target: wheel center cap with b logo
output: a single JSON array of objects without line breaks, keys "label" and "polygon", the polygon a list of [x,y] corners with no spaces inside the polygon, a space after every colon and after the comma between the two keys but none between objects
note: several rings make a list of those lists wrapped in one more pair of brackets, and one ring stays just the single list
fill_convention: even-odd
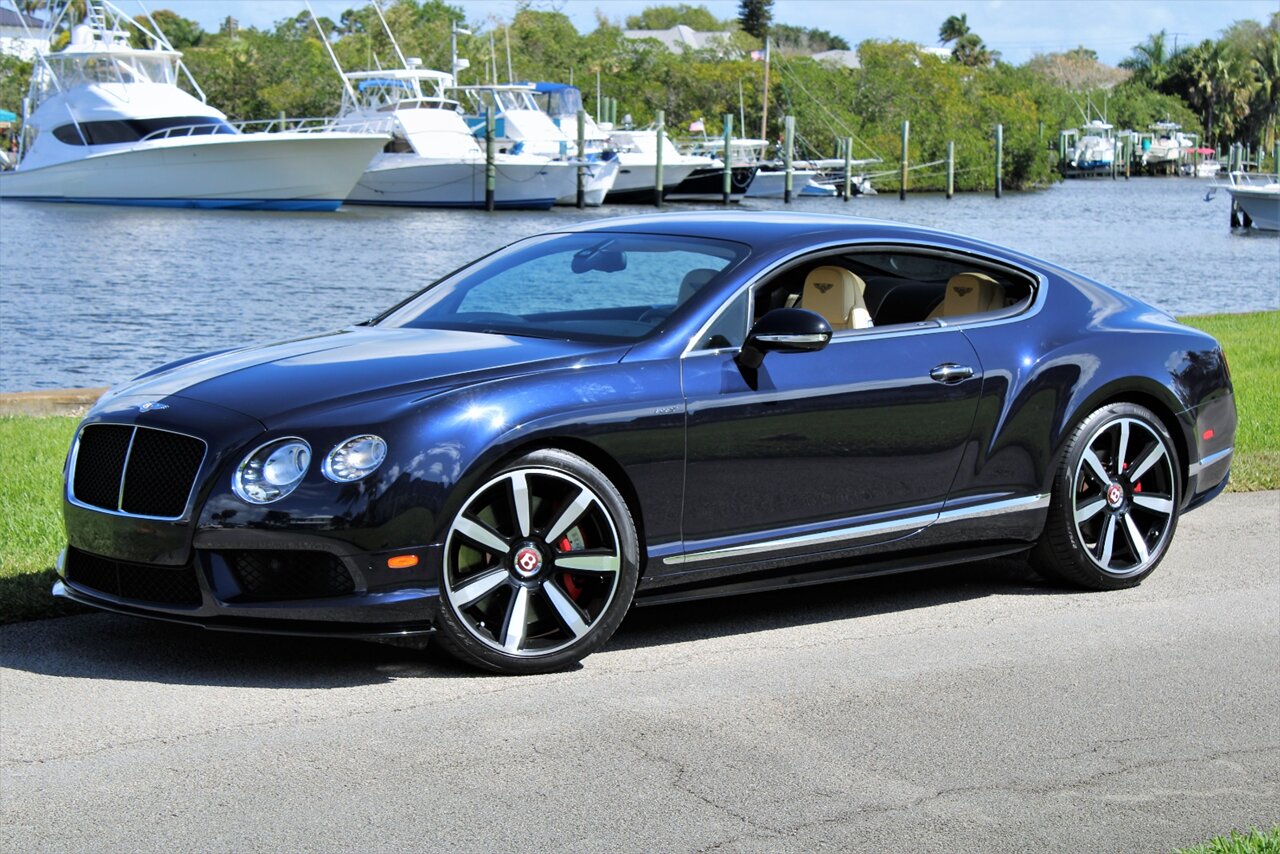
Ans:
[{"label": "wheel center cap with b logo", "polygon": [[1114,508],[1118,507],[1122,503],[1124,496],[1124,489],[1117,483],[1111,483],[1106,492],[1106,501],[1109,507]]},{"label": "wheel center cap with b logo", "polygon": [[522,546],[515,554],[512,563],[515,573],[524,578],[529,578],[537,574],[542,567],[543,559],[541,552],[535,547],[531,545]]}]

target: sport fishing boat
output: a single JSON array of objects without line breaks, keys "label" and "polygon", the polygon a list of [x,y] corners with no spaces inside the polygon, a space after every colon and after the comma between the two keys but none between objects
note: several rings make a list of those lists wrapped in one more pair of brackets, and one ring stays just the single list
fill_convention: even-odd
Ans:
[{"label": "sport fishing boat", "polygon": [[572,135],[540,108],[534,97],[537,92],[535,85],[528,83],[456,86],[449,91],[457,93],[467,113],[465,121],[476,138],[483,139],[486,129],[486,111],[493,116],[495,136],[500,152],[515,155],[534,156],[572,166],[573,182],[555,201],[561,204],[576,203],[577,167],[581,162],[586,168],[586,204],[600,205],[612,187],[619,165],[605,156],[604,145],[597,130],[582,162],[577,157],[576,126],[576,107],[573,112],[575,125]]},{"label": "sport fishing boat", "polygon": [[[480,208],[486,204],[486,152],[459,111],[458,103],[446,95],[455,82],[451,74],[422,67],[419,59],[410,57],[405,68],[344,73],[345,85],[337,127],[359,126],[380,117],[391,121],[392,141],[369,162],[347,199],[352,204],[432,207]],[[495,154],[495,208],[549,209],[557,199],[576,191],[576,165],[539,153],[505,151]]]},{"label": "sport fishing boat", "polygon": [[1108,170],[1115,159],[1115,140],[1111,134],[1114,126],[1099,119],[1094,119],[1080,128],[1080,137],[1074,146],[1068,150],[1068,160],[1071,166],[1082,172]]},{"label": "sport fishing boat", "polygon": [[[533,99],[538,107],[572,143],[570,149],[576,156],[577,118],[579,110],[583,110],[584,124],[584,155],[590,166],[590,177],[587,184],[585,203],[589,206],[597,206],[603,203],[608,191],[614,184],[619,167],[615,153],[610,149],[608,132],[596,122],[593,116],[584,110],[581,91],[573,85],[550,82],[533,82]],[[576,201],[576,194],[574,199],[561,201],[566,204]]]},{"label": "sport fishing boat", "polygon": [[[612,203],[647,203],[653,200],[657,182],[656,171],[659,147],[657,129],[614,129],[610,136],[619,161],[619,174],[607,199]],[[713,162],[711,157],[680,153],[670,138],[664,135],[661,146],[663,170],[662,180],[664,196],[674,191],[696,169],[710,167]]]},{"label": "sport fishing boat", "polygon": [[1229,183],[1224,185],[1215,185],[1225,189],[1231,196],[1233,203],[1245,215],[1240,219],[1243,225],[1267,231],[1280,231],[1280,175],[1261,175],[1256,173],[1232,172],[1229,176]]},{"label": "sport fishing boat", "polygon": [[[74,26],[66,49],[38,56],[25,109],[19,160],[14,168],[0,173],[0,197],[10,199],[156,206],[286,210],[336,210],[387,136],[368,127],[339,132],[327,123],[304,130],[244,133],[204,100],[203,93],[159,28],[150,31],[109,3],[89,3],[85,22]],[[151,48],[131,47],[128,26],[136,27],[151,41]],[[178,87],[178,74],[184,74],[199,98]],[[54,17],[47,32],[52,32],[60,20]]]},{"label": "sport fishing boat", "polygon": [[1168,121],[1154,123],[1151,128],[1155,135],[1151,141],[1144,142],[1142,160],[1143,166],[1167,169],[1175,168],[1184,156],[1196,147],[1196,140],[1193,136],[1182,133],[1180,124]]}]

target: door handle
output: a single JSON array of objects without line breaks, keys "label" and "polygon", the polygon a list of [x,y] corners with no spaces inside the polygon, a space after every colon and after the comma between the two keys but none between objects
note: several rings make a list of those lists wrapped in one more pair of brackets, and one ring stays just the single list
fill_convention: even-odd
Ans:
[{"label": "door handle", "polygon": [[937,366],[930,371],[930,377],[934,380],[946,384],[954,384],[974,376],[974,368],[951,363],[946,363]]}]

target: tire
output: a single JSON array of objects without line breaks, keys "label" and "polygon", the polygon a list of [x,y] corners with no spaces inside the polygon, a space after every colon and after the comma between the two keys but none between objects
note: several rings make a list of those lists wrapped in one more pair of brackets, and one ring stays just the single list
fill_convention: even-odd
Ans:
[{"label": "tire", "polygon": [[1176,531],[1181,495],[1178,458],[1172,441],[1160,420],[1150,410],[1132,403],[1115,403],[1099,408],[1080,423],[1070,436],[1056,471],[1046,525],[1029,558],[1033,568],[1046,577],[1091,590],[1112,590],[1134,587],[1151,574],[1162,560]]},{"label": "tire", "polygon": [[469,496],[449,526],[444,543],[437,639],[444,650],[465,663],[505,674],[534,674],[564,669],[595,651],[611,637],[630,607],[639,573],[638,540],[632,517],[622,496],[605,475],[581,457],[559,450],[540,450],[511,461]]}]

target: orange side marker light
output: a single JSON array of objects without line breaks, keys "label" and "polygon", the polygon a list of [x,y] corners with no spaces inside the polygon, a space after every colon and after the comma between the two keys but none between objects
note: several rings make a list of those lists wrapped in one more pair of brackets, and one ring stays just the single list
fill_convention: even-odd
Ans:
[{"label": "orange side marker light", "polygon": [[410,554],[398,555],[388,558],[387,562],[387,566],[392,569],[405,569],[415,567],[419,562],[418,555]]},{"label": "orange side marker light", "polygon": [[1213,438],[1215,434],[1213,429],[1211,428],[1204,431],[1202,435],[1202,439],[1207,441]]}]

